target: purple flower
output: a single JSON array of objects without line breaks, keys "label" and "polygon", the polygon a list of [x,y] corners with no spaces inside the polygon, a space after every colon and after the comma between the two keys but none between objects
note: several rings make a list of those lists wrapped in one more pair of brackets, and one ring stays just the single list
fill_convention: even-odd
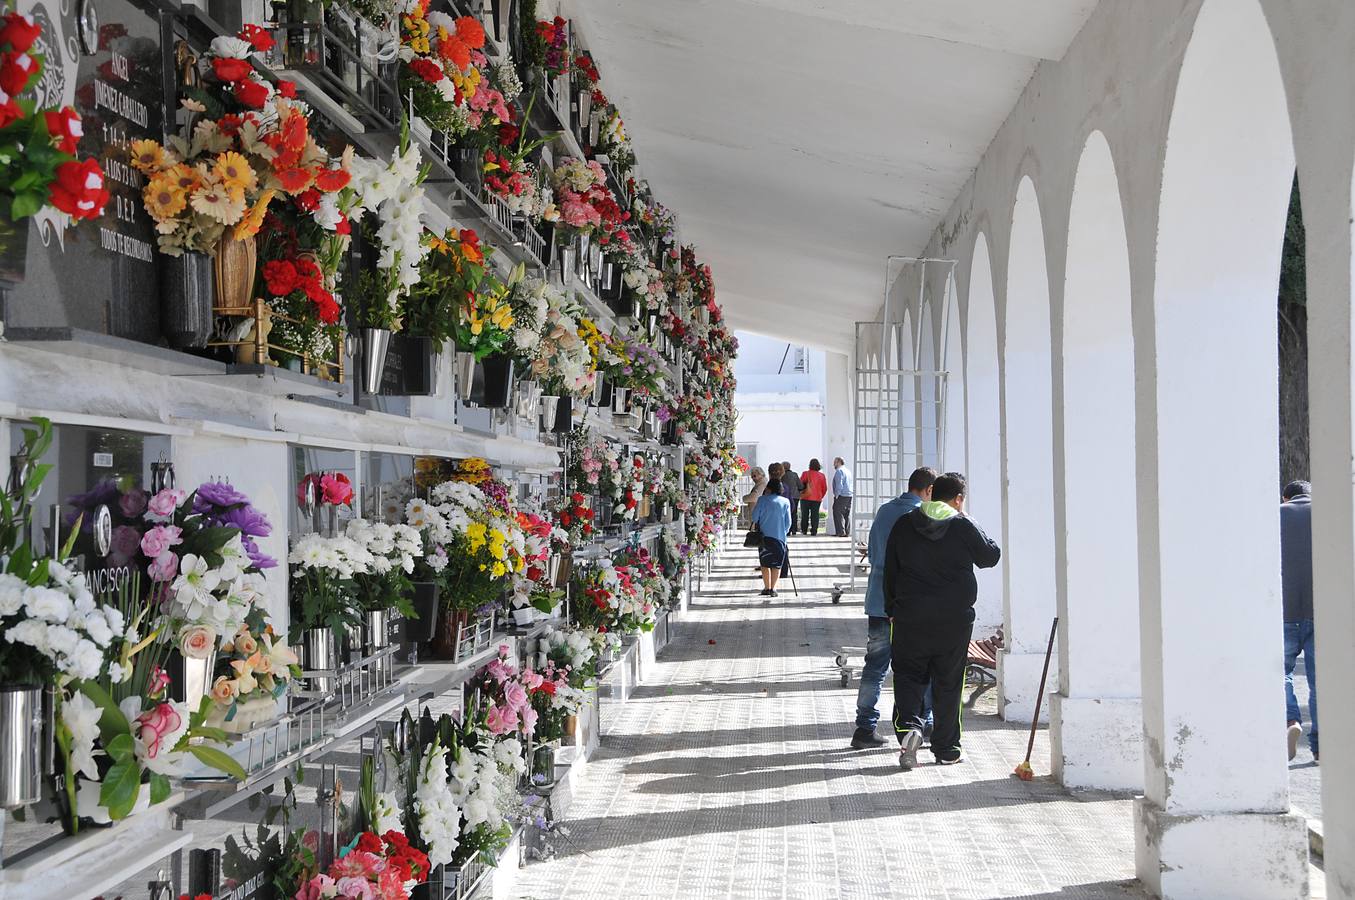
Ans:
[{"label": "purple flower", "polygon": [[148,495],[146,491],[140,488],[134,488],[121,496],[118,502],[119,508],[124,517],[131,519],[139,516],[146,510]]},{"label": "purple flower", "polygon": [[278,563],[275,559],[261,552],[253,539],[249,537],[242,537],[242,545],[254,568],[262,570],[276,567]]},{"label": "purple flower", "polygon": [[119,525],[113,529],[109,556],[114,565],[128,565],[138,551],[141,538],[140,532],[136,528],[126,525]]},{"label": "purple flower", "polygon": [[211,524],[238,529],[244,537],[268,537],[271,533],[271,524],[266,516],[250,505],[246,499],[245,505],[222,510],[216,514],[209,516]]},{"label": "purple flower", "polygon": [[674,413],[672,409],[667,404],[659,407],[656,411],[656,417],[660,423],[666,423],[673,417]]},{"label": "purple flower", "polygon": [[205,482],[197,490],[194,500],[194,512],[198,514],[205,514],[211,512],[213,507],[219,508],[240,506],[249,504],[249,498],[229,484],[224,482]]}]

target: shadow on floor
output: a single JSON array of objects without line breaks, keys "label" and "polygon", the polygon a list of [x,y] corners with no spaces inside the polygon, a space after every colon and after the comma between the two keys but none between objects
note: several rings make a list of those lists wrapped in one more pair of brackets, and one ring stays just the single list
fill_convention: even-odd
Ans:
[{"label": "shadow on floor", "polygon": [[[736,807],[659,812],[571,820],[570,827],[575,833],[589,835],[586,852],[590,853],[646,843],[652,841],[711,834],[839,822],[852,822],[906,815],[943,813],[1036,803],[1073,802],[1057,784],[1024,783],[1008,778],[968,782],[964,784],[914,788],[903,787],[851,794],[741,804]],[[894,775],[903,778],[896,766],[890,766]],[[873,769],[862,769],[861,774],[873,774]]]}]

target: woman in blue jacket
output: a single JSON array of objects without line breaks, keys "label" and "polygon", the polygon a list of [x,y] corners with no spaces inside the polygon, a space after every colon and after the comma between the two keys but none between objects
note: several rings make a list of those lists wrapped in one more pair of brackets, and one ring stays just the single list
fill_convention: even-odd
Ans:
[{"label": "woman in blue jacket", "polygon": [[790,526],[790,503],[783,495],[780,479],[769,479],[752,513],[752,522],[762,534],[762,545],[759,556],[764,587],[759,596],[776,597],[775,587],[779,577],[788,563],[787,536]]}]

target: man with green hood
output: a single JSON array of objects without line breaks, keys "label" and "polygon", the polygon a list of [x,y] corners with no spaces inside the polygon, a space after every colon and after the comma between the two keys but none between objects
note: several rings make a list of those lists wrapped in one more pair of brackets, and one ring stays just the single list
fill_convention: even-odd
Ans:
[{"label": "man with green hood", "polygon": [[932,500],[900,519],[890,533],[884,577],[886,615],[891,619],[891,647],[896,709],[895,728],[901,747],[899,766],[906,771],[917,766],[917,752],[922,742],[923,698],[929,682],[932,686],[934,723],[930,747],[939,765],[961,762],[961,700],[978,588],[973,568],[990,568],[1000,560],[1000,548],[964,513],[965,477],[953,471],[942,476],[933,483]]}]

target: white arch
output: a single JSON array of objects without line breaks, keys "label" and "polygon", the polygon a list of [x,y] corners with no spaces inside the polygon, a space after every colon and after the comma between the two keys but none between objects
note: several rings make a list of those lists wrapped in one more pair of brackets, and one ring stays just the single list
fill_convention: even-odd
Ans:
[{"label": "white arch", "polygon": [[[1183,62],[1167,136],[1150,326],[1135,330],[1148,346],[1136,348],[1140,412],[1155,412],[1155,422],[1138,443],[1138,471],[1157,480],[1189,479],[1189,514],[1174,495],[1140,491],[1139,516],[1144,729],[1146,746],[1145,798],[1136,808],[1137,870],[1149,888],[1167,896],[1308,896],[1304,824],[1289,815],[1282,704],[1279,577],[1276,287],[1294,160],[1284,86],[1270,30],[1256,0],[1204,0]],[[1199,680],[1206,671],[1228,686],[1202,703]]]},{"label": "white arch", "polygon": [[1006,525],[1004,529],[1004,554],[1007,558],[1004,615],[1007,642],[999,663],[999,709],[1005,719],[1029,722],[1033,714],[1051,621],[1055,613],[1054,524],[1052,501],[1052,451],[1051,338],[1047,265],[1040,207],[1033,181],[1025,176],[1018,187],[1013,213],[1009,255],[1003,357],[1004,462]]},{"label": "white arch", "polygon": [[1063,311],[1063,496],[1065,540],[1064,586],[1060,594],[1060,690],[1051,700],[1051,739],[1055,774],[1065,785],[1133,790],[1142,786],[1136,495],[1142,484],[1135,476],[1134,433],[1134,364],[1128,248],[1115,164],[1105,136],[1095,131],[1088,139],[1076,172],[1070,211]]},{"label": "white arch", "polygon": [[[963,360],[959,361],[966,389],[964,394],[966,447],[965,465],[970,493],[966,503],[967,512],[992,536],[1000,535],[1004,518],[1001,473],[1001,438],[1000,373],[992,267],[986,236],[981,232],[976,239],[970,270]],[[976,635],[988,636],[1002,622],[1005,559],[998,567],[978,571],[979,590],[974,630]]]},{"label": "white arch", "polygon": [[939,466],[937,426],[938,378],[933,374],[938,367],[933,326],[932,305],[930,298],[926,298],[923,303],[919,329],[917,370],[922,373],[918,378],[917,396],[918,457],[919,465]]},{"label": "white arch", "polygon": [[947,280],[943,333],[943,368],[946,373],[943,394],[942,421],[943,435],[940,468],[945,471],[967,472],[965,416],[966,392],[962,339],[964,324],[955,287],[955,280],[953,276]]}]

